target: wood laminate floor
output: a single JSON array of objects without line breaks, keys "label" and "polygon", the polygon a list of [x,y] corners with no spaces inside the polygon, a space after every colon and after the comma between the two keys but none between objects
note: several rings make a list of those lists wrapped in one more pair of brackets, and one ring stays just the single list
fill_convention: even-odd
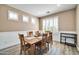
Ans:
[{"label": "wood laminate floor", "polygon": [[[79,55],[79,52],[78,52],[76,47],[72,47],[64,44],[60,44],[59,42],[53,42],[53,43],[52,47],[51,45],[49,50],[46,54],[45,52],[44,55]],[[20,55],[20,46],[18,45],[11,47],[1,50],[0,51],[0,55]],[[27,55],[28,55],[28,54],[27,53]]]}]

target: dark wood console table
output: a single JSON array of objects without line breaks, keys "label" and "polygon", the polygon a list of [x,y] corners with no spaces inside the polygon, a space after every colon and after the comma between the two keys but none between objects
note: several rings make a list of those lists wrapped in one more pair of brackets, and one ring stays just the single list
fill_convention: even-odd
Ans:
[{"label": "dark wood console table", "polygon": [[[76,46],[77,42],[77,34],[74,32],[60,32],[60,43],[62,43],[73,46]],[[68,43],[67,40],[68,39],[70,38],[73,39],[74,43]],[[62,42],[63,38],[62,40],[63,37],[65,42]]]}]

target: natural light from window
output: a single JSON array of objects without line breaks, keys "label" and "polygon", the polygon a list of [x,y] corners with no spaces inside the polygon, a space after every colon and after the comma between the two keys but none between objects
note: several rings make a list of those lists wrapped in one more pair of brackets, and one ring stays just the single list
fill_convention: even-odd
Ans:
[{"label": "natural light from window", "polygon": [[35,24],[35,18],[31,18],[32,24]]},{"label": "natural light from window", "polygon": [[12,11],[8,11],[8,19],[11,20],[18,20],[18,14],[16,12]]},{"label": "natural light from window", "polygon": [[29,17],[24,15],[23,16],[23,22],[28,22],[29,21]]},{"label": "natural light from window", "polygon": [[56,17],[58,16],[54,17],[43,19],[43,31],[52,31],[57,32],[58,30],[58,17]]}]

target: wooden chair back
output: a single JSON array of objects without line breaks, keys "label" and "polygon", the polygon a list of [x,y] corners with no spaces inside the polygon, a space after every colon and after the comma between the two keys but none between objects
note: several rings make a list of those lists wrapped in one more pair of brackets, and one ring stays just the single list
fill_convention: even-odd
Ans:
[{"label": "wooden chair back", "polygon": [[31,31],[27,33],[29,37],[30,36],[33,36],[33,31]]},{"label": "wooden chair back", "polygon": [[24,46],[25,44],[24,35],[22,34],[18,34],[19,36],[21,46]]},{"label": "wooden chair back", "polygon": [[40,32],[38,31],[36,31],[35,34],[35,36],[40,36]]},{"label": "wooden chair back", "polygon": [[41,49],[45,49],[46,48],[46,44],[47,34],[44,34],[43,32],[42,36],[41,47]]},{"label": "wooden chair back", "polygon": [[49,32],[49,37],[51,41],[52,39],[52,32]]},{"label": "wooden chair back", "polygon": [[48,41],[49,43],[52,42],[52,32],[49,32],[48,35]]},{"label": "wooden chair back", "polygon": [[45,32],[42,36],[42,39],[45,43],[47,39],[47,34]]},{"label": "wooden chair back", "polygon": [[47,34],[47,43],[50,43],[52,40],[52,32],[48,31],[44,32]]}]

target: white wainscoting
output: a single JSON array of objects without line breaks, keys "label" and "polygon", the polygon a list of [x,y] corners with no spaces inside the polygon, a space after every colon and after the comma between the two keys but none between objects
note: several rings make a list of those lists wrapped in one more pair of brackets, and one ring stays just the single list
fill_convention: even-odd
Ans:
[{"label": "white wainscoting", "polygon": [[27,31],[13,31],[11,32],[0,32],[0,49],[2,49],[15,45],[19,44],[18,33],[21,33],[27,35],[26,32]]}]

